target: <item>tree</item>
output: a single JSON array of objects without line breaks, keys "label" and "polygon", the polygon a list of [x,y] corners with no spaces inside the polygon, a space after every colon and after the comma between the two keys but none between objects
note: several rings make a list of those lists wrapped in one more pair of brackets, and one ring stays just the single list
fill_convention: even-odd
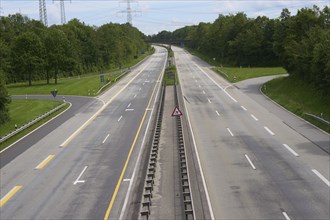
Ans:
[{"label": "tree", "polygon": [[0,72],[0,125],[4,124],[4,123],[10,119],[9,114],[9,112],[8,105],[11,101],[10,97],[6,89],[5,84],[5,78],[4,74],[1,69]]},{"label": "tree", "polygon": [[17,73],[21,75],[21,78],[25,78],[26,73],[28,77],[29,86],[33,85],[32,84],[33,74],[37,73],[42,69],[44,60],[43,61],[44,50],[43,45],[38,35],[32,32],[25,32],[16,38],[13,48],[12,53],[13,61],[14,65],[14,69]]}]

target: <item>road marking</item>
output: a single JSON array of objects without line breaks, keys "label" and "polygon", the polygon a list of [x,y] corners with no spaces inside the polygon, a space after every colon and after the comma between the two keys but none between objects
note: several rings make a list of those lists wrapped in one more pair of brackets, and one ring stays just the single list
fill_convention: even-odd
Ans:
[{"label": "road marking", "polygon": [[291,152],[294,156],[298,157],[300,155],[297,153],[291,148],[286,144],[283,144],[284,147]]},{"label": "road marking", "polygon": [[275,135],[269,128],[265,126],[264,129],[273,136]]},{"label": "road marking", "polygon": [[127,107],[128,109],[131,105],[131,104],[130,102],[129,105]]},{"label": "road marking", "polygon": [[256,168],[246,153],[245,156],[248,161],[253,169],[256,170]]},{"label": "road marking", "polygon": [[140,92],[142,88],[139,88],[139,90]]},{"label": "road marking", "polygon": [[199,85],[199,88],[201,88],[201,85]]},{"label": "road marking", "polygon": [[219,113],[216,109],[216,113],[219,117],[221,115]]},{"label": "road marking", "polygon": [[145,84],[146,83],[141,84],[144,86]]},{"label": "road marking", "polygon": [[214,83],[228,96],[235,102],[237,103],[237,100],[232,97],[226,90],[225,92],[225,89],[221,87],[218,83],[207,74],[200,66],[195,63],[193,64],[198,67],[210,80]]},{"label": "road marking", "polygon": [[109,137],[109,133],[105,138],[102,143],[104,144],[108,138]]},{"label": "road marking", "polygon": [[212,103],[210,99],[208,97],[208,102],[211,103]]},{"label": "road marking", "polygon": [[[109,217],[115,200],[117,196],[119,189],[119,188],[121,184],[129,162],[134,148],[136,143],[142,127],[148,112],[146,109],[142,118],[136,134],[132,144],[128,153],[127,158],[126,160],[120,176],[110,201],[104,217],[104,220],[108,220]],[[154,96],[157,86],[157,84],[155,84],[151,95],[147,105],[147,108],[149,108],[152,100]],[[162,72],[164,71],[165,65],[164,66]],[[159,78],[163,75],[161,74],[160,74]]]},{"label": "road marking", "polygon": [[[145,83],[149,83],[151,81],[146,80]],[[148,77],[149,77],[149,76],[148,75]]]},{"label": "road marking", "polygon": [[134,98],[136,98],[137,94],[136,95],[135,93]]},{"label": "road marking", "polygon": [[286,220],[291,220],[287,213],[284,211],[282,213],[284,216]]},{"label": "road marking", "polygon": [[203,89],[203,94],[207,94],[206,93]]},{"label": "road marking", "polygon": [[118,120],[118,123],[122,118],[123,116],[121,115]]},{"label": "road marking", "polygon": [[320,173],[315,169],[312,169],[312,171],[326,184],[329,188],[330,186],[330,184],[329,180],[328,180]]},{"label": "road marking", "polygon": [[251,116],[255,121],[258,121],[258,117],[257,119],[252,113]]},{"label": "road marking", "polygon": [[76,185],[78,183],[85,183],[85,180],[80,180],[81,177],[88,167],[89,166],[85,166],[84,168],[78,177],[73,184],[74,185]]},{"label": "road marking", "polygon": [[45,167],[47,163],[48,163],[56,156],[54,155],[50,155],[42,161],[35,169],[38,169],[39,170]]},{"label": "road marking", "polygon": [[197,83],[197,80],[194,81]]},{"label": "road marking", "polygon": [[22,187],[23,186],[18,185],[20,186],[16,186],[11,189],[0,201],[0,208],[5,204],[7,203],[9,199],[15,195]]},{"label": "road marking", "polygon": [[123,182],[130,182],[132,180],[130,179],[123,179]]},{"label": "road marking", "polygon": [[248,110],[243,106],[241,106],[242,109],[246,111]]},{"label": "road marking", "polygon": [[[141,145],[137,158],[132,175],[131,180],[133,181],[130,181],[128,188],[123,205],[121,211],[121,213],[119,219],[123,219],[123,216],[125,212],[128,202],[128,201],[130,197],[130,193],[132,192],[131,188],[132,188],[134,181],[134,180],[138,166],[141,160],[140,160],[144,148],[147,135],[148,132],[145,132],[143,137]],[[152,108],[146,108],[146,111],[151,111],[146,128],[146,131],[150,130],[149,129],[153,113],[153,109],[154,109],[156,103],[154,101]],[[155,100],[158,100],[159,90],[160,92],[160,86],[158,90],[157,89]],[[163,70],[160,72],[164,72],[166,62],[165,64],[164,62]],[[159,80],[157,80],[157,82],[162,82]],[[161,76],[160,74],[159,79]]]},{"label": "road marking", "polygon": [[134,81],[151,62],[151,59],[136,75],[111,98],[106,104],[107,105],[104,105],[92,116],[80,127],[68,138],[59,146],[63,147],[66,147],[76,136],[92,122],[107,106],[120,94]]},{"label": "road marking", "polygon": [[234,135],[228,127],[227,129],[231,136],[235,136]]},{"label": "road marking", "polygon": [[134,109],[125,109],[125,111],[134,111]]}]

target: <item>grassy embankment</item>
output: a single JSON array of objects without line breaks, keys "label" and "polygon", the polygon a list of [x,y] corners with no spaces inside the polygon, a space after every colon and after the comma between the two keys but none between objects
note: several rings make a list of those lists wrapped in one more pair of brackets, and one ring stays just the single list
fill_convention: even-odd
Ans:
[{"label": "grassy embankment", "polygon": [[[28,86],[27,82],[7,85],[7,88],[10,95],[41,94],[46,95],[50,95],[50,91],[57,90],[59,95],[67,95],[90,96],[95,96],[97,92],[107,81],[108,78],[112,83],[108,85],[108,87],[114,84],[114,79],[123,74],[117,70],[110,70],[110,74],[108,73],[104,75],[104,83],[101,83],[99,73],[91,73],[73,77],[65,78],[58,79],[58,84],[55,85],[53,79],[49,82],[51,83],[47,85],[45,80],[39,81],[33,81],[32,86]],[[122,68],[126,68],[134,65],[142,60],[153,52],[149,52],[141,56],[130,63],[126,64]],[[114,74],[115,71],[119,73]]]},{"label": "grassy embankment", "polygon": [[330,133],[330,126],[310,116],[306,115],[306,113],[312,114],[323,118],[328,121],[330,121],[330,101],[329,94],[319,91],[316,87],[310,84],[288,77],[281,77],[268,82],[262,87],[262,91],[273,100],[281,105],[285,108],[315,125],[327,132]]},{"label": "grassy embankment", "polygon": [[[9,112],[11,120],[2,125],[0,131],[0,136],[4,136],[10,132],[15,130],[15,123],[19,127],[25,124],[43,114],[53,109],[64,102],[58,101],[47,100],[17,99],[13,99],[9,106],[10,111]],[[67,105],[63,107],[59,110],[24,130],[0,144],[0,150],[1,150],[13,143],[17,140],[30,132],[44,123],[57,115],[69,107],[68,102]]]},{"label": "grassy embankment", "polygon": [[164,76],[163,81],[165,82],[167,86],[171,86],[178,82],[176,81],[178,80],[177,76],[177,72],[176,67],[173,63],[174,63],[174,53],[171,49],[167,48],[168,50],[168,59],[171,63],[171,65],[167,67],[166,68],[164,72]]}]

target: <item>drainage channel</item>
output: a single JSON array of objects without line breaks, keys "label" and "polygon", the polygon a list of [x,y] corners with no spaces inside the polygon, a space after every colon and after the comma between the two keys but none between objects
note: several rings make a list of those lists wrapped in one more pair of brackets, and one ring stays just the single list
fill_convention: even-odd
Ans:
[{"label": "drainage channel", "polygon": [[[184,135],[182,129],[181,117],[177,116],[171,117],[173,107],[178,106],[178,100],[176,86],[167,87],[167,92],[164,85],[156,123],[156,127],[153,135],[153,139],[149,157],[143,192],[141,198],[141,203],[139,219],[194,219],[193,202],[191,194],[191,189],[189,179],[189,173],[184,140]],[[164,104],[166,107],[164,110]]]}]

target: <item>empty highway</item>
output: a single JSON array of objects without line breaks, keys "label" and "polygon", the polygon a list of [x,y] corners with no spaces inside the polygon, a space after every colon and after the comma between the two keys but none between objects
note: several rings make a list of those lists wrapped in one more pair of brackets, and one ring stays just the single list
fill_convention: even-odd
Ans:
[{"label": "empty highway", "polygon": [[122,206],[132,174],[142,142],[154,105],[160,86],[161,78],[166,62],[167,52],[164,48],[156,47],[156,52],[149,58],[97,99],[86,106],[53,130],[37,140],[32,141],[25,151],[6,164],[1,169],[1,213],[0,219],[96,219],[119,218]]},{"label": "empty highway", "polygon": [[[207,65],[180,48],[172,47],[175,54],[175,59],[182,91],[186,116],[189,120],[193,139],[193,148],[198,156],[196,160],[202,170],[202,175],[211,217],[217,219],[329,219],[330,196],[329,192],[330,188],[329,154],[318,145],[329,145],[329,135],[313,127],[292,115],[285,113],[285,117],[282,109],[266,99],[253,100],[250,88],[241,89],[229,83],[209,69]],[[302,123],[290,126],[291,122],[298,120]],[[312,136],[317,135],[317,140],[313,140],[307,137]],[[307,130],[308,135],[302,135],[301,130]]]}]

